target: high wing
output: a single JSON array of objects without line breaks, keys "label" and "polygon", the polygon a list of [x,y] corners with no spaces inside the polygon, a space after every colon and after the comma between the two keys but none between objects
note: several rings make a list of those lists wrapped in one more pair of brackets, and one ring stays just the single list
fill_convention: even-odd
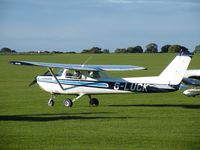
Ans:
[{"label": "high wing", "polygon": [[67,64],[51,63],[39,62],[23,61],[10,61],[11,64],[18,65],[35,66],[47,67],[50,68],[59,68],[75,70],[79,70],[96,71],[121,71],[138,70],[145,70],[146,68],[138,66],[128,65],[88,65],[72,64]]}]

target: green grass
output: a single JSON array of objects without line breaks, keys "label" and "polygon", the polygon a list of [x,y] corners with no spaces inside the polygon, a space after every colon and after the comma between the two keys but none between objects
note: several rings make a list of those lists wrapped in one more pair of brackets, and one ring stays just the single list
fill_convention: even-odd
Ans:
[{"label": "green grass", "polygon": [[[135,94],[113,95],[106,95],[96,96],[100,101],[100,106],[95,108],[93,107],[88,107],[88,98],[84,97],[79,101],[74,104],[73,108],[65,108],[62,104],[63,99],[69,96],[57,96],[55,106],[51,108],[46,105],[49,98],[49,94],[39,89],[37,85],[28,89],[28,85],[33,79],[35,75],[41,74],[46,71],[45,68],[34,67],[14,66],[7,63],[11,60],[22,60],[67,63],[82,63],[89,57],[91,57],[89,64],[129,64],[148,67],[148,70],[142,71],[109,72],[109,75],[116,77],[141,76],[145,76],[158,75],[174,57],[174,54],[115,54],[99,55],[77,54],[64,54],[62,55],[0,55],[0,145],[0,149],[6,150],[11,149],[16,149],[25,150],[29,149],[34,150],[42,149],[49,150],[54,149],[58,150],[65,149],[123,149],[129,149],[148,150],[152,149],[165,150],[200,150],[200,97],[190,98],[184,96],[181,91],[170,93],[158,94]],[[191,63],[189,68],[200,68],[200,55],[195,55]]]}]

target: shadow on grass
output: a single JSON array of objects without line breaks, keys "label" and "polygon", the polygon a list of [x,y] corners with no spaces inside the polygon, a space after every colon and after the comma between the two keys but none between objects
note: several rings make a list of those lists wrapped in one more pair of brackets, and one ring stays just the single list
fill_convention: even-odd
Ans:
[{"label": "shadow on grass", "polygon": [[186,104],[132,104],[128,105],[109,105],[109,107],[153,107],[166,108],[170,108],[168,107],[174,108],[172,107],[178,108],[193,109],[200,109],[200,105]]},{"label": "shadow on grass", "polygon": [[[0,115],[0,121],[20,121],[37,122],[45,122],[49,121],[66,120],[87,120],[104,119],[121,119],[136,118],[134,117],[107,117],[91,116],[85,116],[75,115],[64,113],[60,114],[36,114],[20,115]],[[96,113],[80,113],[83,115],[94,114],[98,114]],[[111,113],[109,112],[99,112],[100,114],[105,113]]]}]

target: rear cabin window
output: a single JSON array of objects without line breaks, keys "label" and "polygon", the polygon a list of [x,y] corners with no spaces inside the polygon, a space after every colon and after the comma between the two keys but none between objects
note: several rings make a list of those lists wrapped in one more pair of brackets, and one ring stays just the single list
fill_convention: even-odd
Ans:
[{"label": "rear cabin window", "polygon": [[89,71],[89,75],[90,77],[95,79],[100,78],[100,76],[99,72],[95,71],[91,71],[90,73]]}]

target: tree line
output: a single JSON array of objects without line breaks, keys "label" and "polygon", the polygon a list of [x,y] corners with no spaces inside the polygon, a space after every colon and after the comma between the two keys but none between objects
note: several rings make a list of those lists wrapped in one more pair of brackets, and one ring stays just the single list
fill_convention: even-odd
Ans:
[{"label": "tree line", "polygon": [[[138,45],[138,46],[131,47],[131,46],[127,48],[116,48],[114,52],[115,53],[174,53],[183,52],[187,52],[189,51],[188,48],[185,47],[180,45],[170,45],[168,44],[161,47],[160,52],[158,49],[158,45],[154,43],[150,43],[145,46],[145,49]],[[110,53],[109,49],[104,49],[97,47],[93,47],[89,49],[84,49],[79,53],[95,53],[99,54],[104,53]],[[59,51],[54,51],[50,52],[45,50],[46,51],[29,51],[25,53],[57,53],[55,54],[64,53],[77,53],[74,51],[65,51],[67,52]],[[1,48],[0,51],[0,53],[18,53],[14,50],[11,50],[10,48]],[[200,44],[196,46],[193,52],[194,53],[200,53]]]},{"label": "tree line", "polygon": [[[161,47],[160,52],[158,49],[158,45],[154,43],[149,43],[149,44],[145,46],[145,50],[140,46],[139,45],[137,46],[125,48],[116,48],[114,52],[115,53],[172,53],[185,52],[189,52],[188,48],[184,47],[186,46],[176,45],[170,45],[168,44]],[[107,49],[102,49],[98,47],[93,47],[89,49],[85,49],[80,52],[82,53],[109,53],[111,52]],[[195,53],[200,53],[200,44],[196,46],[194,51],[192,52]]]}]

